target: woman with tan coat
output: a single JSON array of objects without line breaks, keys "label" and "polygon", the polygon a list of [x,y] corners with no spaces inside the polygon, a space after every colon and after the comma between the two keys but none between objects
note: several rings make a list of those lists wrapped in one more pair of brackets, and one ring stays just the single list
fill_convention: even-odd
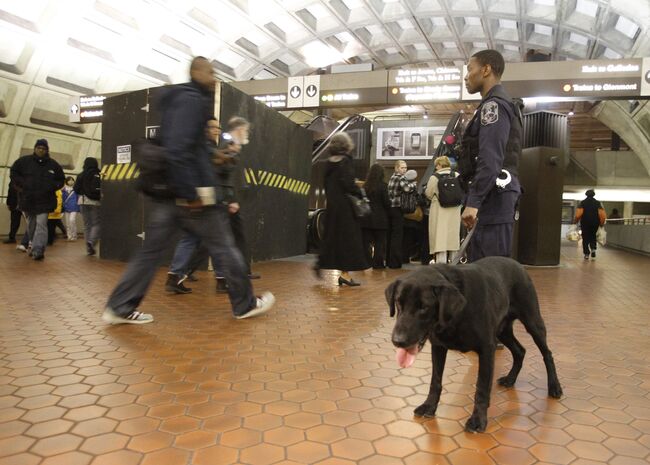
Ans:
[{"label": "woman with tan coat", "polygon": [[[431,203],[429,215],[429,235],[430,253],[433,254],[436,263],[445,263],[453,258],[453,253],[459,250],[460,238],[461,207],[442,207],[439,202],[438,197],[439,190],[438,189],[439,176],[451,175],[451,165],[448,157],[442,156],[435,159],[434,163],[435,167],[435,174],[430,177],[425,192],[426,197],[431,199]],[[458,176],[458,172],[454,172],[454,176]]]}]

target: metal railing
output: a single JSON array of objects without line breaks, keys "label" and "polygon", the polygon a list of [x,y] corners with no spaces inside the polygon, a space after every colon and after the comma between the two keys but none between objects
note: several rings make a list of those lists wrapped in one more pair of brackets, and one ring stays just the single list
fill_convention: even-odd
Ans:
[{"label": "metal railing", "polygon": [[650,225],[650,216],[645,216],[641,217],[621,218],[613,219],[609,217],[606,221],[606,225]]}]

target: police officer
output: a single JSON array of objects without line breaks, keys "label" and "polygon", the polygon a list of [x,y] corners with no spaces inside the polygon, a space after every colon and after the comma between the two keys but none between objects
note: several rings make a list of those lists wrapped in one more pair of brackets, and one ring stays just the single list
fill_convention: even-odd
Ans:
[{"label": "police officer", "polygon": [[505,64],[501,54],[494,50],[483,50],[473,55],[468,62],[465,85],[469,93],[480,92],[483,98],[468,126],[463,137],[459,168],[461,179],[467,194],[462,220],[467,229],[476,228],[467,249],[469,262],[488,256],[510,256],[517,203],[521,193],[517,170],[518,162],[521,150],[522,128],[520,107],[515,105],[500,83]]}]

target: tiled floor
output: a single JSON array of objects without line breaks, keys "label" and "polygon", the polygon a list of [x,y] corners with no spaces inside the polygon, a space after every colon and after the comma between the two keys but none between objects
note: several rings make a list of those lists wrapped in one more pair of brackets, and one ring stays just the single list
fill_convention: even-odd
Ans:
[{"label": "tiled floor", "polygon": [[[529,270],[538,290],[565,397],[558,401],[547,398],[543,362],[530,337],[517,325],[518,336],[529,352],[515,389],[494,387],[487,434],[465,434],[462,428],[471,410],[476,370],[475,355],[448,354],[442,399],[437,418],[425,421],[412,417],[412,411],[424,398],[430,378],[430,359],[422,355],[411,369],[398,370],[389,337],[392,326],[382,292],[399,271],[359,273],[362,288],[337,288],[333,274],[317,282],[305,261],[275,261],[255,266],[264,278],[255,287],[274,291],[278,305],[271,314],[252,320],[233,320],[225,297],[214,293],[213,282],[204,271],[190,296],[167,296],[163,291],[163,269],[142,308],[156,316],[154,325],[107,327],[99,318],[104,302],[124,265],[85,257],[82,243],[58,243],[48,251],[45,262],[35,263],[9,245],[0,247],[0,465],[166,465],[273,464],[368,465],[595,464],[628,465],[647,464],[650,457],[650,339],[648,304],[650,300],[649,258],[611,250],[600,251],[597,261],[585,262],[573,244],[563,247],[562,267]],[[509,354],[501,350],[497,356],[497,373],[509,366]]]}]

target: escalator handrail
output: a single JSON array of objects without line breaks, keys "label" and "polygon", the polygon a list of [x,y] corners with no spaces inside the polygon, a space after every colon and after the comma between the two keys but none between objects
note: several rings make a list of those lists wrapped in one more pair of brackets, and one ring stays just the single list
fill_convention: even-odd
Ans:
[{"label": "escalator handrail", "polygon": [[332,137],[340,132],[344,131],[359,118],[362,116],[358,115],[353,115],[346,118],[346,120],[339,124],[336,129],[332,132],[313,150],[312,155],[312,164],[315,163],[324,150],[328,145]]}]

